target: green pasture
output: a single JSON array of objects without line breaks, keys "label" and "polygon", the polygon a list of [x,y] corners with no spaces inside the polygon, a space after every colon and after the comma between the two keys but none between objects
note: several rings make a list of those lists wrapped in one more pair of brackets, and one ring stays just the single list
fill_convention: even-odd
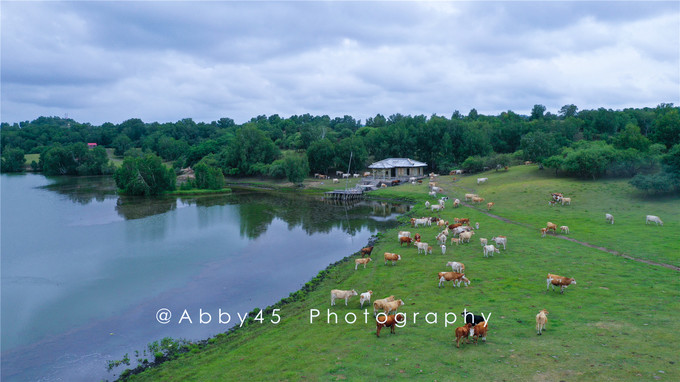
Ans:
[{"label": "green pasture", "polygon": [[[490,181],[478,187],[472,175],[454,183],[449,175],[437,181],[449,196],[462,198],[466,186],[497,205],[492,213],[532,226],[505,223],[473,208],[448,208],[439,215],[443,218],[466,217],[481,225],[469,244],[447,247],[446,256],[435,243],[436,226],[415,229],[407,225],[382,233],[367,268],[354,271],[354,256],[334,267],[318,287],[301,299],[282,306],[280,323],[256,322],[229,335],[220,335],[202,351],[187,354],[132,378],[136,380],[375,380],[382,379],[442,381],[455,380],[566,381],[599,380],[679,380],[680,326],[677,319],[680,308],[680,281],[676,270],[630,260],[552,236],[541,238],[538,230],[547,220],[572,228],[571,236],[648,260],[678,264],[678,199],[658,200],[638,196],[621,181],[582,182],[554,177],[531,166],[511,168],[509,172],[485,173]],[[385,329],[377,339],[372,314],[365,323],[358,296],[351,298],[347,307],[342,300],[330,307],[330,289],[354,289],[359,293],[372,290],[374,299],[393,295],[407,303],[399,310],[407,314],[407,325],[391,334]],[[454,333],[463,309],[490,315],[487,343],[455,346]],[[375,196],[417,199],[418,203],[412,216],[432,216],[422,205],[428,197],[426,184],[406,185],[376,191]],[[448,284],[438,289],[437,272],[446,271],[446,261],[463,261],[471,286],[455,288]],[[400,247],[396,238],[399,230],[418,232],[433,248],[433,255],[418,255],[414,247]],[[478,238],[502,235],[509,237],[507,250],[485,259]],[[575,278],[577,282],[564,292],[545,291],[547,272]],[[558,191],[574,198],[572,207],[548,207],[549,192]],[[542,337],[535,333],[535,316],[541,308],[549,310],[548,323]],[[658,214],[665,222],[664,227],[644,226],[645,214]],[[383,252],[401,253],[403,260],[392,266],[383,262]],[[446,312],[458,314],[458,322],[448,327],[443,326]],[[338,315],[338,324],[327,322],[327,308]],[[615,214],[616,224],[605,225],[604,212]],[[425,315],[430,312],[437,314],[437,323],[427,324]],[[358,317],[355,324],[346,323],[344,317],[351,312]],[[318,309],[321,315],[310,324],[310,309]]]}]

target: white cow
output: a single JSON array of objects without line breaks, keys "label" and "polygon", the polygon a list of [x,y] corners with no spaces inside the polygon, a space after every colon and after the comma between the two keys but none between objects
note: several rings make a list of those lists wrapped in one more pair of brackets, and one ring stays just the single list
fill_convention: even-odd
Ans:
[{"label": "white cow", "polygon": [[659,225],[663,226],[663,221],[657,216],[651,215],[647,215],[646,218],[646,224],[650,223],[648,222],[653,222],[657,224],[655,225]]},{"label": "white cow", "polygon": [[483,247],[484,253],[484,257],[488,257],[488,256],[490,253],[492,257],[493,255],[493,253],[500,253],[499,249],[497,247],[496,249],[494,245],[487,245]]},{"label": "white cow", "polygon": [[482,183],[484,183],[489,179],[487,178],[477,178],[477,183],[478,185]]},{"label": "white cow", "polygon": [[496,245],[503,245],[503,249],[506,250],[507,238],[508,237],[503,236],[499,236],[497,237],[492,237],[492,239],[490,239],[496,243]]},{"label": "white cow", "polygon": [[607,222],[611,222],[611,224],[614,224],[614,219],[613,215],[612,215],[608,213],[606,213],[605,216]]}]

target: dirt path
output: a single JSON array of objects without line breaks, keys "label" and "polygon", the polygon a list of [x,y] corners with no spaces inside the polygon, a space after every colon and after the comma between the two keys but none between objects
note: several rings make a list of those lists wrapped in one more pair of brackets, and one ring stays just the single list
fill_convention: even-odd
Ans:
[{"label": "dirt path", "polygon": [[[671,264],[661,263],[649,260],[637,258],[627,254],[579,240],[561,235],[551,235],[557,238],[570,241],[587,247],[596,249],[631,260],[651,265],[663,267],[677,271],[680,271],[680,267]],[[491,213],[489,212],[471,205],[465,202],[461,201],[462,205],[469,208],[474,209],[488,216],[506,223],[512,224],[532,229],[537,229],[529,224],[514,221]],[[455,187],[466,190],[470,192],[475,192],[472,189],[456,185],[452,185]]]}]

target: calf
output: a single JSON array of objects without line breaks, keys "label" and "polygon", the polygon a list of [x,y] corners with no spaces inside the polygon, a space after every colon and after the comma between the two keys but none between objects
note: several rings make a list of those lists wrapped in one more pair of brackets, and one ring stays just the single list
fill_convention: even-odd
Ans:
[{"label": "calf", "polygon": [[418,233],[416,233],[414,237],[414,241],[416,242],[420,242],[421,239],[421,235]]},{"label": "calf", "polygon": [[547,232],[547,228],[542,228],[540,229],[541,235],[541,237],[545,237]]},{"label": "calf", "polygon": [[490,210],[495,204],[495,202],[491,202],[487,203],[487,210]]},{"label": "calf", "polygon": [[360,297],[360,302],[362,309],[363,307],[364,302],[368,302],[370,303],[372,295],[372,290],[370,290],[366,292],[361,294]]},{"label": "calf", "polygon": [[556,286],[560,286],[561,295],[563,294],[565,287],[566,289],[569,285],[576,284],[575,278],[569,278],[556,275],[552,274],[548,274],[546,280],[547,286],[547,290],[549,290],[551,283],[554,292]]},{"label": "calf", "polygon": [[464,326],[456,328],[455,332],[457,345],[457,348],[459,348],[460,341],[461,339],[465,339],[468,344],[469,342],[467,338],[468,338],[470,331],[474,324],[468,323],[464,325]]},{"label": "calf", "polygon": [[476,325],[475,325],[473,329],[472,328],[475,345],[476,344],[478,343],[478,338],[481,338],[485,343],[488,329],[488,326],[486,322],[482,322]]},{"label": "calf", "polygon": [[570,205],[571,201],[571,198],[569,198],[563,197],[561,203],[563,205],[568,204],[566,205]]},{"label": "calf", "polygon": [[442,255],[445,255],[446,253],[446,249],[447,249],[445,245],[443,243],[441,246]]},{"label": "calf", "polygon": [[393,334],[395,333],[395,328],[398,324],[402,324],[406,322],[406,317],[404,313],[397,313],[397,314],[384,317],[376,317],[376,321],[377,327],[376,334],[378,338],[380,333],[380,332],[383,327],[388,327],[391,329],[390,333]]},{"label": "calf", "polygon": [[547,310],[543,309],[536,316],[536,327],[537,335],[541,335],[544,329],[547,322],[547,316],[549,312]]},{"label": "calf", "polygon": [[561,233],[569,234],[569,227],[567,226],[560,226],[560,229]]},{"label": "calf", "polygon": [[366,258],[359,258],[355,259],[355,270],[359,269],[358,268],[358,265],[363,264],[365,270],[367,263],[371,261],[371,258],[369,257]]},{"label": "calf", "polygon": [[460,241],[463,242],[469,242],[470,239],[474,233],[473,231],[468,231],[470,232],[463,232],[459,234]]},{"label": "calf", "polygon": [[482,183],[484,183],[489,179],[487,178],[477,178],[477,183],[478,185]]}]

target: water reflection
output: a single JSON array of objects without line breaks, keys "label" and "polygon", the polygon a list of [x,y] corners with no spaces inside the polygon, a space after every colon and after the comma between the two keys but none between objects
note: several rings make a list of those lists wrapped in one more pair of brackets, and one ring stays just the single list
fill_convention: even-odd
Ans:
[{"label": "water reflection", "polygon": [[[70,200],[84,206],[94,201],[101,202],[109,198],[116,198],[115,212],[125,220],[141,219],[173,211],[181,207],[192,206],[205,207],[198,209],[198,222],[203,228],[223,219],[238,219],[241,237],[254,239],[260,237],[276,218],[285,221],[290,229],[301,227],[307,234],[326,233],[338,227],[351,236],[363,228],[376,229],[384,228],[378,222],[388,220],[399,214],[407,213],[411,206],[407,204],[362,200],[347,202],[324,200],[322,197],[291,193],[281,193],[246,190],[236,190],[230,194],[217,195],[144,197],[124,196],[117,195],[115,183],[111,177],[51,177],[52,184],[40,187],[65,196]],[[230,210],[209,208],[209,207],[235,205],[239,216],[231,216]],[[164,232],[154,232],[154,237],[163,238]]]},{"label": "water reflection", "polygon": [[108,198],[112,198],[117,197],[115,182],[112,177],[96,176],[79,177],[71,176],[60,176],[56,177],[48,177],[53,183],[38,188],[40,188],[52,191],[65,196],[70,200],[81,205],[86,205],[94,201],[101,202]]}]

